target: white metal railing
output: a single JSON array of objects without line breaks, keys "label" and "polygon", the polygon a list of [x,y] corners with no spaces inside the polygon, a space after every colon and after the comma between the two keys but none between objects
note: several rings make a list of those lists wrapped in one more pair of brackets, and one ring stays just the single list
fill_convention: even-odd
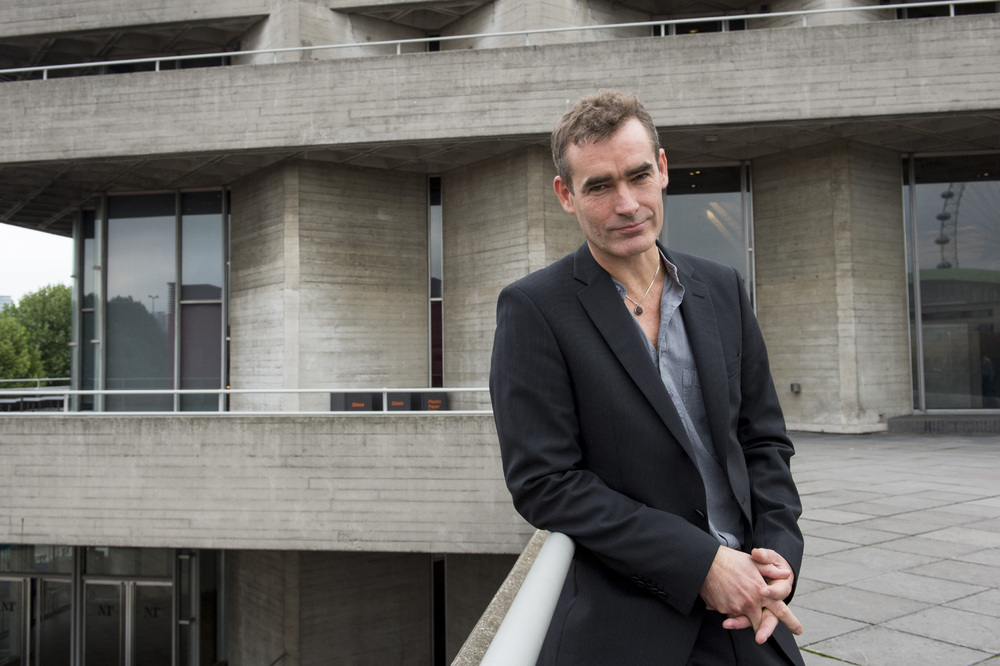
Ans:
[{"label": "white metal railing", "polygon": [[[439,409],[393,409],[389,399],[396,394],[439,394],[488,393],[488,387],[407,387],[349,388],[338,387],[301,389],[279,388],[253,389],[156,389],[134,390],[72,390],[60,387],[40,387],[35,389],[21,388],[0,389],[0,407],[12,400],[30,398],[62,400],[59,410],[76,414],[129,413],[174,414],[218,413],[257,414],[313,414],[328,413],[362,415],[385,414],[427,414],[438,413],[458,415],[465,414],[491,414],[493,409],[457,408],[443,406]],[[265,395],[270,394],[310,395],[314,394],[331,395],[338,394],[349,395],[364,394],[381,395],[382,410],[363,409],[325,410],[316,409],[305,411],[283,410],[264,411],[257,409],[233,409],[226,405],[227,396],[246,395]],[[114,397],[167,396],[175,397],[174,410],[136,410],[132,412],[75,411],[71,398],[86,397],[90,396]],[[184,395],[218,396],[218,410],[178,410],[177,400]],[[10,414],[17,410],[0,410]]]},{"label": "white metal railing", "polygon": [[545,540],[481,661],[479,666],[533,666],[536,662],[575,551],[575,544],[569,537],[553,531]]},{"label": "white metal railing", "polygon": [[928,2],[900,3],[894,4],[825,8],[767,13],[753,13],[734,15],[722,15],[597,25],[510,31],[340,44],[329,44],[304,47],[290,47],[155,57],[0,69],[0,76],[41,72],[43,80],[49,78],[49,72],[67,70],[126,65],[154,64],[154,71],[161,71],[161,63],[265,55],[271,55],[275,63],[280,54],[352,48],[369,49],[375,47],[394,46],[397,56],[401,54],[404,45],[418,45],[463,40],[472,40],[502,37],[524,37],[525,46],[531,45],[531,36],[570,32],[586,32],[644,27],[653,28],[659,27],[662,33],[666,35],[668,26],[679,26],[717,21],[731,21],[793,17],[801,17],[802,26],[807,28],[809,16],[838,13],[913,9],[945,6],[950,8],[949,15],[956,16],[955,6],[974,4],[991,4],[982,0],[936,0]]}]

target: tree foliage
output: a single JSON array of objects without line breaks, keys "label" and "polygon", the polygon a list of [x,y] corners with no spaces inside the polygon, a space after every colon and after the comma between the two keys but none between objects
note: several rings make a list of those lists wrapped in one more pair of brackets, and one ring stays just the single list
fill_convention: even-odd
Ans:
[{"label": "tree foliage", "polygon": [[[14,315],[14,309],[8,306],[0,314],[0,379],[11,379],[32,378],[42,376],[42,365],[38,348],[31,338],[29,333]],[[2,383],[0,388],[18,388],[34,386],[34,383]]]},{"label": "tree foliage", "polygon": [[[8,324],[0,332],[0,344],[5,344],[5,353],[23,355],[17,362],[12,355],[7,363],[0,362],[0,378],[69,377],[71,368],[71,289],[64,285],[49,285],[22,297],[16,306],[5,308],[2,316],[12,319],[19,327],[14,327]],[[26,348],[32,348],[34,352],[29,352]]]}]

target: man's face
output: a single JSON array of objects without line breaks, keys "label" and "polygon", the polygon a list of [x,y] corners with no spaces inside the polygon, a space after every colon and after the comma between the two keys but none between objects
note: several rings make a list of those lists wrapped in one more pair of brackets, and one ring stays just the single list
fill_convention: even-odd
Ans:
[{"label": "man's face", "polygon": [[576,215],[592,252],[599,263],[616,263],[647,251],[659,235],[663,221],[662,191],[668,183],[666,156],[662,149],[656,155],[649,137],[639,120],[631,119],[608,139],[579,146],[574,144],[567,146],[565,155],[572,175],[572,190],[557,175],[553,186],[565,211]]}]

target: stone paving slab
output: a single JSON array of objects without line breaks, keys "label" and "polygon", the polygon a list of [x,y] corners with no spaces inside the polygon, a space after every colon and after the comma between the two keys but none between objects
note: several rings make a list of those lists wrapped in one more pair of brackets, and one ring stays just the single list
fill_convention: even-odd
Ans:
[{"label": "stone paving slab", "polygon": [[1000,435],[925,435],[921,434],[835,435],[798,433],[793,436],[798,451],[791,464],[805,507],[800,524],[806,537],[806,554],[792,607],[807,630],[799,639],[807,666],[833,666],[846,663],[868,666],[1000,666]]}]

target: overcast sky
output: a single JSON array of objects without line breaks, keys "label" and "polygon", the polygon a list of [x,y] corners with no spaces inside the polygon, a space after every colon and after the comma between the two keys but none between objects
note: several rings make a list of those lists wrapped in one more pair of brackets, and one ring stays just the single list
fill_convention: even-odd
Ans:
[{"label": "overcast sky", "polygon": [[72,240],[66,237],[35,231],[0,223],[0,295],[12,296],[16,303],[26,294],[50,284],[71,284],[72,262]]}]

